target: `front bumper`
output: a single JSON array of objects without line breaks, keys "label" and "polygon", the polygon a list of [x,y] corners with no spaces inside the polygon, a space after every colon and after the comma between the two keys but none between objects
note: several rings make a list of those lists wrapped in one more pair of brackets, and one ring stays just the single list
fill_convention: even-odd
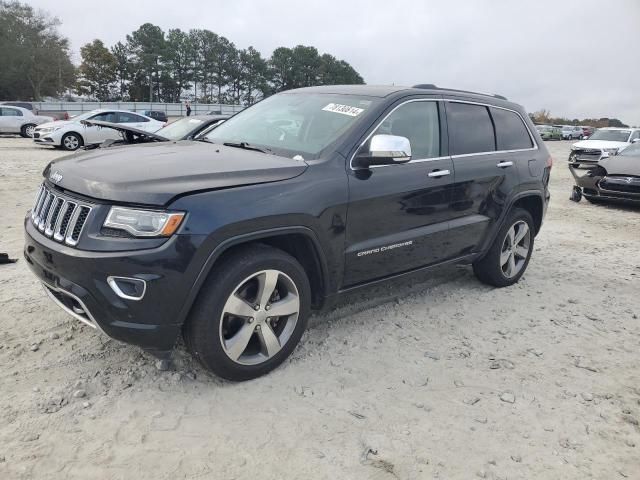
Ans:
[{"label": "front bumper", "polygon": [[[180,332],[183,320],[180,313],[195,280],[191,273],[192,261],[201,242],[201,237],[186,235],[173,237],[159,247],[146,250],[111,252],[96,252],[79,250],[51,240],[38,231],[27,216],[25,220],[25,241],[24,256],[30,268],[43,284],[48,295],[62,308],[77,319],[102,331],[112,338],[141,347],[153,353],[168,351],[172,349]],[[111,276],[144,279],[147,287],[142,300],[131,300],[120,297],[109,285],[107,279]]]},{"label": "front bumper", "polygon": [[591,169],[580,175],[575,170],[570,164],[569,168],[575,181],[577,186],[585,197],[627,204],[640,205],[640,186],[628,188],[623,187],[627,182],[621,183],[616,176],[600,176],[591,174]]}]

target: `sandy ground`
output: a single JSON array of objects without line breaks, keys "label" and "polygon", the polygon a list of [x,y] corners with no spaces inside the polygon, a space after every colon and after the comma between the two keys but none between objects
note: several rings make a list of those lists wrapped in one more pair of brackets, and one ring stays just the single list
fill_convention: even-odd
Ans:
[{"label": "sandy ground", "polygon": [[[565,164],[570,142],[548,144],[556,160],[551,182],[552,202],[527,273],[518,285],[498,291],[478,283],[469,268],[450,268],[346,297],[334,310],[316,316],[293,357],[271,375],[237,385],[210,377],[179,348],[174,371],[160,372],[142,351],[105,338],[66,315],[49,301],[23,261],[0,267],[0,479],[275,479],[280,478],[345,479],[595,479],[640,478],[640,210],[569,202],[572,181]],[[44,165],[61,152],[40,149],[27,139],[0,137],[0,250],[21,258],[23,213],[29,208]]]}]

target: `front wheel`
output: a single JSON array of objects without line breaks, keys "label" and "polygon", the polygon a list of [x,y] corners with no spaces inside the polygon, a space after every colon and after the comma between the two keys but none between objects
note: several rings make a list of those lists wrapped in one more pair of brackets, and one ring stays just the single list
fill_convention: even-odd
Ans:
[{"label": "front wheel", "polygon": [[62,137],[61,144],[62,148],[68,151],[75,151],[83,145],[83,140],[78,134],[74,133],[68,133]]},{"label": "front wheel", "polygon": [[489,250],[483,258],[473,263],[474,274],[483,282],[498,287],[504,287],[514,284],[520,280],[528,265],[534,245],[534,225],[532,217],[528,211],[520,208],[514,208],[509,214]]},{"label": "front wheel", "polygon": [[212,271],[202,290],[185,326],[184,336],[186,345],[193,355],[208,369],[220,377],[235,381],[249,380],[265,374],[277,367],[291,354],[305,330],[310,308],[310,284],[305,271],[296,259],[282,251],[266,245],[258,244],[233,253]]}]

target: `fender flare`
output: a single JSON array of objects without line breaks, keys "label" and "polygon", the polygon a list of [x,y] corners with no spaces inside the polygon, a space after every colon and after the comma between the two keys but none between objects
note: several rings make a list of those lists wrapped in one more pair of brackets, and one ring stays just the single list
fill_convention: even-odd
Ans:
[{"label": "fender flare", "polygon": [[181,309],[176,323],[184,324],[191,309],[202,287],[215,264],[222,254],[230,248],[234,246],[258,240],[286,234],[302,234],[312,242],[315,252],[316,259],[320,268],[320,273],[323,287],[322,296],[326,297],[328,293],[328,268],[325,255],[320,242],[316,234],[311,228],[303,226],[289,226],[272,228],[235,236],[226,239],[217,245],[209,254],[206,260],[201,268]]},{"label": "fender flare", "polygon": [[539,198],[543,206],[543,216],[544,214],[544,198],[541,192],[537,190],[526,190],[513,195],[509,200],[506,207],[503,211],[502,215],[496,223],[490,235],[486,238],[481,250],[481,252],[477,259],[479,259],[485,256],[490,247],[493,243],[498,233],[502,227],[508,215],[516,201],[522,198],[534,196]]}]

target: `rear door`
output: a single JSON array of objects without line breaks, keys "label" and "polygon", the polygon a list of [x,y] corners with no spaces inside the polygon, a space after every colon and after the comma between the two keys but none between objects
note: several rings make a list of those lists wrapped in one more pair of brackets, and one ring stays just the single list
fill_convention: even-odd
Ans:
[{"label": "rear door", "polygon": [[[519,184],[518,163],[524,161],[525,169],[527,160],[522,160],[521,147],[532,148],[531,142],[521,145],[508,140],[510,128],[519,128],[517,124],[513,125],[513,116],[522,124],[517,113],[506,110],[472,102],[452,100],[445,102],[449,136],[449,146],[455,173],[452,203],[452,218],[450,224],[450,243],[453,256],[460,256],[479,251],[483,241],[504,212],[509,195]],[[496,125],[499,133],[496,139]],[[527,133],[528,142],[532,141]]]},{"label": "rear door", "polygon": [[0,132],[5,133],[19,133],[23,122],[23,115],[21,111],[16,108],[9,107],[3,106],[5,107],[0,107]]},{"label": "rear door", "polygon": [[411,141],[412,159],[409,163],[375,167],[363,170],[348,169],[349,191],[350,198],[347,219],[344,286],[350,286],[438,262],[445,257],[448,234],[449,207],[453,175],[452,160],[446,154],[446,138],[441,127],[442,102],[431,99],[414,99],[397,105],[372,130],[368,138],[375,134],[387,134],[403,136]]},{"label": "rear door", "polygon": [[154,128],[157,123],[157,121],[149,119],[134,113],[130,112],[118,112],[118,123],[124,124],[128,126],[147,131],[151,132],[155,131]]}]

